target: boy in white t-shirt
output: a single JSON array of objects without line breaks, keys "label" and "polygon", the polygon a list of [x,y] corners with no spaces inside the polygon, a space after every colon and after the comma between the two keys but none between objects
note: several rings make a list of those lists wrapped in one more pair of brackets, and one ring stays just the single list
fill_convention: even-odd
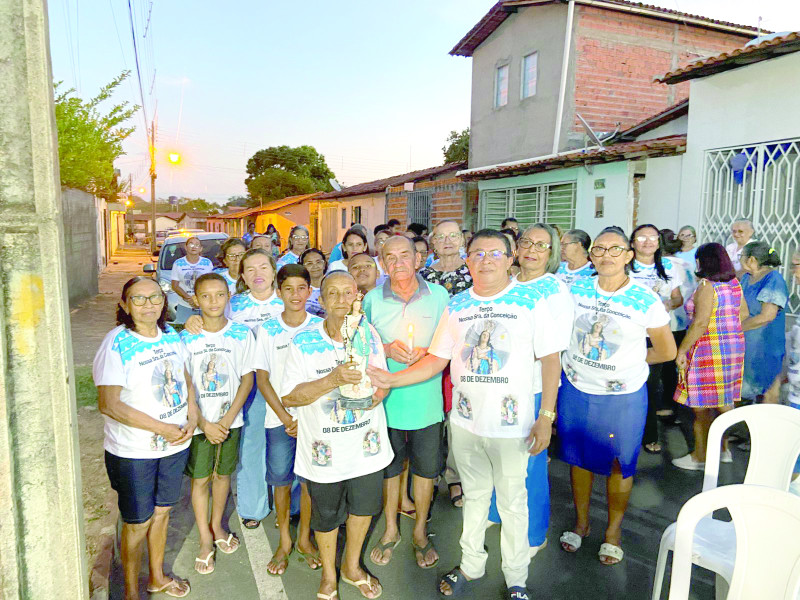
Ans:
[{"label": "boy in white t-shirt", "polygon": [[[308,271],[302,264],[287,264],[277,272],[277,292],[283,303],[284,312],[266,321],[256,329],[256,376],[258,388],[267,403],[265,420],[266,448],[266,482],[273,487],[277,524],[280,531],[280,544],[267,566],[268,573],[279,576],[285,572],[293,546],[289,524],[292,485],[295,479],[294,471],[297,433],[296,409],[285,409],[275,390],[280,390],[291,339],[300,331],[321,321],[319,317],[306,312],[306,303],[311,293],[311,279]],[[318,551],[310,539],[311,502],[306,483],[301,483],[300,521],[297,533],[297,549],[310,568],[317,569],[321,564]]]},{"label": "boy in white t-shirt", "polygon": [[[189,353],[190,366],[201,416],[191,444],[186,473],[191,479],[192,504],[200,537],[200,551],[195,560],[195,570],[201,574],[210,574],[215,570],[214,547],[227,554],[232,553],[239,547],[239,541],[235,535],[225,530],[222,520],[230,489],[231,475],[238,464],[238,449],[243,418],[241,412],[253,384],[255,339],[247,326],[229,320],[223,315],[229,299],[229,290],[225,277],[216,273],[209,273],[200,276],[195,283],[194,300],[200,308],[204,327],[200,334],[194,335],[184,330],[180,336]],[[212,508],[209,522],[208,501],[212,489]]]}]

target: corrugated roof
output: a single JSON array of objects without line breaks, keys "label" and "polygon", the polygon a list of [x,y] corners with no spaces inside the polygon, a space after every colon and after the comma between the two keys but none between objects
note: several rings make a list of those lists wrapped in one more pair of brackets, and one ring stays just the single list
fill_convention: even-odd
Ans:
[{"label": "corrugated roof", "polygon": [[321,200],[333,199],[379,192],[384,192],[386,188],[433,177],[451,171],[456,171],[462,169],[467,166],[466,160],[437,166],[404,174],[359,184],[345,188],[339,191],[328,192],[318,197]]},{"label": "corrugated roof", "polygon": [[526,160],[472,169],[457,173],[461,178],[467,180],[492,179],[530,174],[548,170],[602,163],[615,162],[634,158],[672,156],[686,152],[686,135],[676,135],[640,141],[624,142],[607,146],[564,152],[554,156],[536,157]]},{"label": "corrugated roof", "polygon": [[[682,22],[690,25],[744,35],[756,35],[760,32],[757,27],[733,23],[652,5],[624,0],[575,0],[576,4],[591,6],[626,12],[632,12],[658,19]],[[517,9],[523,7],[559,3],[566,3],[566,0],[501,0],[495,4],[483,18],[455,45],[449,54],[470,57],[476,48],[482,43]]]},{"label": "corrugated roof", "polygon": [[671,121],[688,114],[689,108],[689,100],[685,99],[656,114],[646,118],[628,128],[617,133],[610,141],[631,141],[637,137],[646,133]]},{"label": "corrugated roof", "polygon": [[758,44],[748,46],[696,61],[686,66],[672,71],[654,80],[657,82],[671,84],[707,76],[716,73],[737,68],[793,52],[800,51],[800,32],[792,32],[787,35],[779,36],[764,41]]}]

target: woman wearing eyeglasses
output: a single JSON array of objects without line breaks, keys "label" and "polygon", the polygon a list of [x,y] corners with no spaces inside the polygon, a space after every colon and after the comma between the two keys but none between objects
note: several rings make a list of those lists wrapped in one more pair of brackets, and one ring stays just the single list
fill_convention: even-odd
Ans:
[{"label": "woman wearing eyeglasses", "polygon": [[[630,237],[631,246],[635,253],[635,257],[631,271],[631,278],[656,293],[661,299],[667,311],[670,312],[683,305],[684,301],[680,286],[684,283],[685,275],[675,262],[663,256],[663,241],[659,231],[654,225],[646,224],[636,227]],[[663,450],[659,441],[657,411],[663,408],[667,409],[671,406],[663,407],[662,364],[653,364],[650,369],[650,375],[648,379],[648,412],[643,441],[645,452],[657,454]]]},{"label": "woman wearing eyeglasses", "polygon": [[150,572],[147,592],[163,592],[176,597],[184,597],[190,593],[189,582],[164,574],[163,563],[170,509],[179,501],[183,473],[189,454],[189,446],[199,415],[191,379],[187,367],[189,355],[176,332],[166,324],[166,298],[156,282],[146,277],[135,277],[124,285],[117,311],[117,326],[106,335],[95,357],[93,368],[93,378],[99,394],[98,406],[106,421],[104,433],[105,464],[112,488],[118,493],[119,510],[123,520],[121,551],[125,583],[125,597],[137,598],[142,546],[148,540]]},{"label": "woman wearing eyeglasses", "polygon": [[[525,230],[517,241],[520,272],[514,279],[518,284],[531,287],[540,292],[548,304],[562,347],[568,347],[574,320],[574,305],[567,286],[554,275],[560,264],[560,241],[556,231],[550,225],[539,223]],[[549,483],[547,473],[547,453],[540,453],[528,459],[526,486],[528,493],[528,510],[529,518],[528,537],[532,557],[545,545],[550,513]],[[534,366],[537,372],[534,389],[536,418],[540,407],[541,393],[541,364],[537,361]],[[489,515],[490,522],[501,523],[494,494]]]},{"label": "woman wearing eyeglasses", "polygon": [[238,238],[228,238],[221,246],[218,258],[222,261],[226,268],[217,268],[213,271],[224,277],[228,285],[231,296],[236,293],[236,285],[239,275],[239,271],[241,260],[247,249],[243,241]]},{"label": "woman wearing eyeglasses", "polygon": [[622,522],[632,487],[647,414],[647,391],[648,365],[675,359],[676,347],[669,325],[669,317],[661,298],[650,289],[631,279],[629,272],[634,253],[624,232],[615,226],[603,230],[594,241],[590,252],[598,277],[578,279],[570,289],[575,309],[574,326],[568,349],[562,356],[563,372],[558,400],[558,427],[561,459],[570,464],[573,496],[576,512],[576,525],[560,537],[562,548],[568,552],[576,552],[590,531],[589,510],[594,474],[606,475],[608,520],[598,556],[604,565],[618,564],[624,556],[620,543]]},{"label": "woman wearing eyeglasses", "polygon": [[572,229],[564,233],[560,241],[560,253],[561,263],[556,273],[557,277],[569,288],[576,279],[595,276],[596,272],[589,258],[589,249],[591,245],[591,238],[585,231],[578,229]]},{"label": "woman wearing eyeglasses", "polygon": [[291,229],[288,241],[288,248],[286,253],[276,261],[278,270],[283,266],[287,264],[295,264],[299,262],[300,257],[308,247],[309,243],[309,233],[308,229],[301,225],[297,225]]},{"label": "woman wearing eyeglasses", "polygon": [[675,253],[675,257],[685,261],[688,265],[694,265],[695,261],[697,237],[695,228],[689,225],[685,225],[678,231],[677,238],[681,243],[681,247],[679,251]]}]

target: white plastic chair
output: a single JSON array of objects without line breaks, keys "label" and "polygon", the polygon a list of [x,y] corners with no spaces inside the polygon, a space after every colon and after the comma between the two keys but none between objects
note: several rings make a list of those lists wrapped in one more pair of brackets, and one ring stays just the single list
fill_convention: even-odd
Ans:
[{"label": "white plastic chair", "polygon": [[[744,421],[749,429],[751,441],[750,457],[744,483],[750,485],[760,485],[787,491],[796,459],[800,450],[800,411],[783,405],[766,405],[762,404],[737,408],[720,415],[713,422],[709,432],[703,487],[704,492],[717,488],[721,441],[725,431],[735,424]],[[699,522],[695,530],[692,561],[699,566],[717,573],[717,598],[724,598],[725,582],[730,582],[735,560],[736,536],[731,523],[717,520],[708,515]],[[674,550],[676,523],[672,523],[664,532],[661,539],[651,600],[660,600],[666,566],[669,551]]]},{"label": "white plastic chair", "polygon": [[713,489],[695,496],[685,503],[678,516],[669,600],[687,600],[689,596],[692,566],[694,559],[695,527],[716,509],[727,508],[732,518],[732,524],[736,531],[735,562],[727,600],[796,600],[800,589],[800,498],[772,487],[738,484]]}]

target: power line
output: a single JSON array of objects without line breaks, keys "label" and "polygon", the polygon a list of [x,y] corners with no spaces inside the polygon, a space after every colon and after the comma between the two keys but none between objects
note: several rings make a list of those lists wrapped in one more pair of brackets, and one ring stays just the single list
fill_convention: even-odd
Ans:
[{"label": "power line", "polygon": [[64,12],[64,16],[67,34],[67,39],[69,47],[69,54],[73,78],[73,82],[76,88],[78,87],[78,80],[75,62],[74,50],[69,4],[69,0],[63,0]]},{"label": "power line", "polygon": [[[145,130],[147,130],[149,125],[149,120],[147,116],[147,110],[145,102],[141,73],[139,57],[134,24],[133,10],[131,4],[131,0],[127,0],[131,33],[133,44],[137,78],[142,106],[142,113],[144,118]],[[147,139],[151,139],[149,135]]]}]

